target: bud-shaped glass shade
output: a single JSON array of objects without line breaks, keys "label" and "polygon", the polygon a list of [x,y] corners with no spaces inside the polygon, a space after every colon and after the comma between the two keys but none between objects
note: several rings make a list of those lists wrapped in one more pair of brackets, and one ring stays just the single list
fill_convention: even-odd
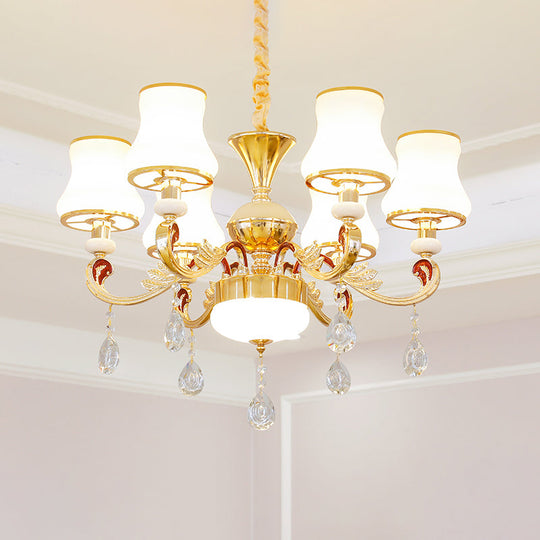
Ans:
[{"label": "bud-shaped glass shade", "polygon": [[430,221],[431,229],[450,229],[464,224],[471,210],[470,201],[460,181],[457,166],[461,150],[459,137],[453,133],[433,130],[426,130],[404,134],[398,138],[396,149],[398,160],[398,171],[394,182],[382,201],[382,208],[387,217],[387,222],[396,227],[408,229],[419,229],[421,222]]},{"label": "bud-shaped glass shade", "polygon": [[[176,222],[179,227],[179,239],[176,245],[192,247],[196,244],[202,244],[205,240],[215,246],[221,246],[225,241],[225,237],[224,233],[216,219],[211,206],[211,200],[213,189],[213,185],[208,188],[203,190],[188,192],[182,194],[182,199],[187,205],[187,212],[184,216],[177,218]],[[155,215],[143,235],[143,243],[149,255],[159,259],[159,255],[156,250],[155,233],[158,225],[164,220],[160,215]]]},{"label": "bud-shaped glass shade", "polygon": [[196,87],[173,83],[162,83],[148,86],[142,89],[139,96],[140,126],[137,136],[129,153],[127,163],[129,181],[140,188],[159,191],[163,176],[182,178],[182,191],[200,189],[211,184],[218,169],[217,161],[206,140],[203,130],[203,120],[206,96],[204,91]]},{"label": "bud-shaped glass shade", "polygon": [[340,186],[343,182],[356,182],[360,195],[366,195],[383,191],[388,188],[395,174],[395,161],[385,144],[381,131],[381,123],[384,110],[383,96],[375,90],[357,87],[347,87],[327,90],[318,95],[316,103],[317,131],[313,142],[302,163],[301,170],[308,186],[322,192],[335,194],[339,192]]},{"label": "bud-shaped glass shade", "polygon": [[[310,194],[312,199],[312,210],[301,235],[301,246],[305,247],[315,242],[324,247],[334,248],[338,246],[338,239],[339,231],[342,225],[341,221],[333,217],[331,210],[333,205],[337,202],[337,197],[332,195],[325,194],[310,190]],[[363,204],[365,211],[365,215],[354,223],[360,228],[362,236],[362,245],[358,260],[366,260],[371,258],[375,255],[379,245],[379,235],[369,216],[367,208],[367,196],[361,196],[358,201]]]},{"label": "bud-shaped glass shade", "polygon": [[127,181],[125,170],[125,159],[130,146],[129,142],[119,138],[100,136],[76,138],[71,144],[69,150],[72,171],[68,184],[57,204],[57,212],[63,224],[74,229],[90,231],[95,220],[110,220],[112,230],[127,230],[137,226],[144,212],[144,203],[135,189]]}]

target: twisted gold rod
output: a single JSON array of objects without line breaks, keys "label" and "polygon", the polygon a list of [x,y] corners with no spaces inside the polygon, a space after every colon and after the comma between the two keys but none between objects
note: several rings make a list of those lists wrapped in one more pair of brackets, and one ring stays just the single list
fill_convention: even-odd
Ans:
[{"label": "twisted gold rod", "polygon": [[268,0],[254,0],[255,11],[254,22],[255,29],[253,41],[255,48],[254,61],[256,68],[256,73],[253,80],[253,101],[255,104],[255,110],[252,116],[252,121],[254,128],[258,131],[268,131],[267,118],[270,105],[269,82],[270,69],[269,64],[268,35]]}]

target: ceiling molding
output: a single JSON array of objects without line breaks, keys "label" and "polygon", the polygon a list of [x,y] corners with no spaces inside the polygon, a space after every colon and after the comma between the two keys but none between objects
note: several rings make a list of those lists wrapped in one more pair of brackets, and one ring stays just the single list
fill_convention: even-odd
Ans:
[{"label": "ceiling molding", "polygon": [[[9,95],[24,99],[56,109],[61,110],[84,117],[136,131],[138,127],[138,119],[129,116],[118,114],[106,109],[91,106],[79,101],[66,98],[30,87],[9,81],[0,79],[0,92]],[[472,152],[522,139],[532,137],[540,134],[540,122],[515,129],[497,133],[484,137],[462,142],[462,153]],[[227,143],[213,141],[209,141],[210,146],[220,157],[234,158],[234,153]],[[300,169],[300,162],[284,163],[281,167],[282,172],[298,173]]]},{"label": "ceiling molding", "polygon": [[[453,287],[532,275],[540,273],[540,240],[531,240],[459,252],[441,256],[435,259],[441,268],[442,277],[441,288]],[[0,221],[2,225],[0,235],[0,242],[10,245],[14,245],[82,259],[89,261],[91,256],[84,250],[81,236],[68,229],[61,227],[56,219],[9,206],[0,206]],[[148,257],[142,247],[140,236],[135,233],[120,233],[115,239],[118,248],[116,253],[111,256],[111,262],[117,266],[145,270],[156,265]],[[381,292],[386,295],[397,296],[407,294],[415,290],[419,285],[411,270],[413,261],[376,267],[378,275],[384,282]],[[322,300],[329,305],[334,303],[332,291],[323,289]],[[220,271],[216,270],[208,274],[208,279],[219,279]],[[363,295],[356,295],[359,300],[367,300]]]}]

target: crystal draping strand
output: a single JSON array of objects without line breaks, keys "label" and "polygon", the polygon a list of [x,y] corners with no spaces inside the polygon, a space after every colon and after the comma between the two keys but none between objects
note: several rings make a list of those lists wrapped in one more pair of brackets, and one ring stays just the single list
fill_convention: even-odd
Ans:
[{"label": "crystal draping strand", "polygon": [[261,349],[259,352],[259,358],[257,370],[256,394],[250,403],[248,410],[248,420],[253,428],[260,431],[264,431],[270,428],[273,424],[275,420],[275,409],[273,403],[264,390],[266,384],[264,376],[266,371],[263,360],[263,353]]},{"label": "crystal draping strand", "polygon": [[418,316],[416,309],[416,305],[413,305],[413,313],[410,318],[412,323],[411,335],[412,336],[404,353],[403,364],[405,372],[410,376],[419,376],[424,372],[428,364],[428,357],[419,339]]},{"label": "crystal draping strand", "polygon": [[179,311],[180,301],[178,294],[180,292],[181,286],[178,282],[173,287],[173,293],[172,308],[164,332],[164,342],[168,350],[172,352],[177,352],[183,347],[185,340],[185,325]]},{"label": "crystal draping strand", "polygon": [[337,313],[328,326],[327,335],[327,343],[330,349],[337,353],[336,359],[332,364],[327,372],[326,381],[328,389],[334,393],[342,395],[350,389],[351,381],[350,375],[347,369],[340,359],[340,354],[350,351],[356,343],[356,332],[345,312],[347,305],[347,288],[342,282],[335,288],[334,295],[337,305]]},{"label": "crystal draping strand", "polygon": [[117,343],[113,336],[114,330],[114,314],[112,310],[112,304],[110,304],[107,312],[106,313],[106,336],[100,348],[98,359],[98,366],[100,371],[105,374],[112,374],[118,366],[119,360],[119,348]]},{"label": "crystal draping strand", "polygon": [[253,80],[253,101],[255,104],[255,110],[252,116],[252,121],[253,125],[257,131],[267,131],[267,118],[270,105],[269,82],[270,69],[269,64],[268,35],[268,0],[254,0],[255,11],[254,24],[255,28],[253,41],[255,48],[254,61],[256,68],[256,73]]},{"label": "crystal draping strand", "polygon": [[203,390],[204,384],[204,379],[202,371],[198,364],[194,361],[195,355],[195,339],[193,329],[190,329],[190,335],[188,339],[189,347],[188,356],[189,354],[189,359],[180,374],[178,381],[179,388],[184,395],[190,396],[194,396],[198,394]]}]

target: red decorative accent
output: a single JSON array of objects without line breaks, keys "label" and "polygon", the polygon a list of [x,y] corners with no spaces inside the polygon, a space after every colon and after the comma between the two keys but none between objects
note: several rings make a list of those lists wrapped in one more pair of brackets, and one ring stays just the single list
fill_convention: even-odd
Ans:
[{"label": "red decorative accent", "polygon": [[195,266],[195,260],[191,260],[189,264],[188,263],[188,268],[193,269]]},{"label": "red decorative accent", "polygon": [[432,264],[429,260],[425,259],[421,259],[415,263],[413,267],[413,274],[421,281],[424,287],[431,279],[433,272],[433,268]]},{"label": "red decorative accent", "polygon": [[104,259],[99,259],[94,262],[92,269],[92,273],[94,281],[101,285],[105,279],[113,273],[113,269],[112,265],[108,260]]},{"label": "red decorative accent", "polygon": [[322,254],[321,255],[321,256],[326,264],[331,268],[334,268],[335,266],[335,265],[331,258],[326,255]]},{"label": "red decorative accent", "polygon": [[246,268],[248,267],[248,262],[246,249],[245,248],[240,242],[236,241],[231,241],[226,247],[227,254],[230,250],[235,249],[239,252],[241,253],[243,259],[243,263]]},{"label": "red decorative accent", "polygon": [[346,230],[344,226],[341,226],[339,231],[338,238],[338,242],[343,246],[341,247],[345,248],[345,234]]},{"label": "red decorative accent", "polygon": [[292,272],[294,274],[298,274],[300,271],[300,264],[297,260],[296,263],[294,265]]},{"label": "red decorative accent", "polygon": [[231,274],[235,271],[237,271],[238,270],[240,266],[239,262],[232,262],[234,263],[230,264],[230,268]]},{"label": "red decorative accent", "polygon": [[231,275],[231,267],[228,262],[226,258],[223,258],[221,262],[222,265],[225,273],[229,275]]},{"label": "red decorative accent", "polygon": [[179,305],[181,311],[183,312],[186,305],[190,300],[190,291],[184,288],[181,288],[178,293],[177,296],[180,301],[181,301],[180,306]]},{"label": "red decorative accent", "polygon": [[179,239],[179,229],[178,225],[175,221],[171,226],[170,228],[172,232],[171,237],[171,245],[175,246],[174,245]]},{"label": "red decorative accent", "polygon": [[293,253],[295,250],[295,248],[293,244],[288,242],[283,242],[279,247],[276,253],[276,255],[274,261],[274,267],[276,267],[278,263],[281,252],[286,249],[290,249]]}]

